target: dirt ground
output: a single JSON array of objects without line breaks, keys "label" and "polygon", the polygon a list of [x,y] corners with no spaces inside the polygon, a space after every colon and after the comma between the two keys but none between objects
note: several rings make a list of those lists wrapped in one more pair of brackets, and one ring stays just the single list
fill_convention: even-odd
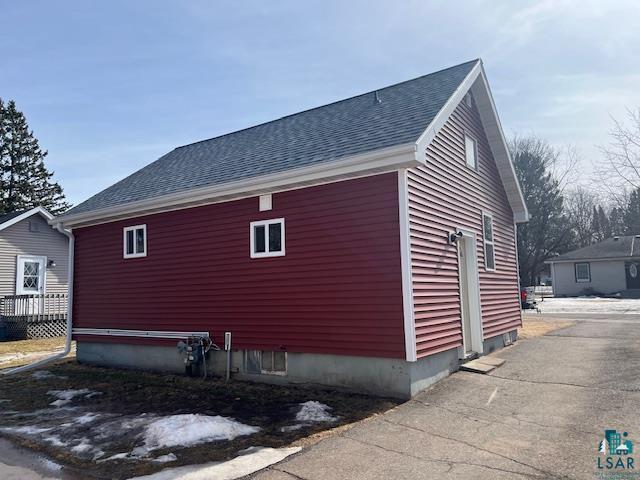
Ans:
[{"label": "dirt ground", "polygon": [[[298,386],[280,386],[233,381],[228,384],[221,380],[204,380],[179,376],[85,366],[67,360],[46,368],[46,374],[28,373],[3,378],[0,387],[0,435],[22,446],[41,452],[70,471],[82,472],[81,478],[105,478],[122,479],[151,473],[162,468],[229,459],[237,455],[239,451],[253,446],[278,447],[309,442],[321,432],[340,427],[394,407],[398,401],[336,391],[330,388]],[[150,458],[125,457],[108,460],[110,456],[131,452],[140,445],[145,419],[193,413],[230,418],[247,425],[259,427],[260,432],[228,440],[211,442],[184,448],[173,447],[154,450],[154,458],[173,453],[177,458],[169,463],[159,463]],[[300,403],[316,400],[329,406],[337,421],[313,423],[289,430]],[[52,390],[64,391],[87,389],[82,395],[77,395],[67,404],[52,406]]]},{"label": "dirt ground", "polygon": [[[33,363],[39,360],[64,350],[65,341],[65,337],[54,337],[56,338],[36,339],[0,342],[0,368],[8,368],[20,366]],[[68,357],[75,357],[75,342],[73,342],[71,351]]]},{"label": "dirt ground", "polygon": [[527,339],[542,336],[552,331],[571,326],[575,324],[575,322],[567,320],[539,320],[527,319],[526,316],[523,320],[523,326],[518,331],[518,339]]}]

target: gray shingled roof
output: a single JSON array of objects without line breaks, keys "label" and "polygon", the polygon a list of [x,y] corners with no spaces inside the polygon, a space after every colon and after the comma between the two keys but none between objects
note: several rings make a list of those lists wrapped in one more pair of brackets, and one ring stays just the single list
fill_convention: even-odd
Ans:
[{"label": "gray shingled roof", "polygon": [[629,236],[622,236],[610,238],[601,242],[560,255],[551,259],[549,262],[579,260],[616,258],[635,257],[640,257],[640,236],[636,237],[631,235]]},{"label": "gray shingled roof", "polygon": [[2,215],[0,215],[0,225],[26,212],[28,210],[19,210],[17,211],[12,212]]},{"label": "gray shingled roof", "polygon": [[375,91],[295,114],[239,131],[177,148],[65,213],[71,215],[106,208],[205,186],[211,186],[331,161],[344,157],[408,143],[416,141],[479,60],[476,60],[378,90],[379,103],[375,103]]}]

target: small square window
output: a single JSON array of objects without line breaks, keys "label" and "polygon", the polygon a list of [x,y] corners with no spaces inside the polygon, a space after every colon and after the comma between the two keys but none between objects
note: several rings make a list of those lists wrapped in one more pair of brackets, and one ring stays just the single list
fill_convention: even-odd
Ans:
[{"label": "small square window", "polygon": [[281,256],[285,255],[285,233],[284,218],[279,219],[251,222],[250,227],[250,241],[251,247],[250,254],[251,258],[255,258],[275,256]]},{"label": "small square window", "polygon": [[575,263],[575,275],[577,283],[587,283],[591,282],[590,271],[590,264],[585,262],[586,263]]},{"label": "small square window", "polygon": [[147,250],[146,229],[146,225],[138,225],[123,228],[124,258],[133,258],[146,256]]},{"label": "small square window", "polygon": [[467,134],[465,134],[465,152],[466,164],[473,169],[477,169],[477,145],[476,140]]}]

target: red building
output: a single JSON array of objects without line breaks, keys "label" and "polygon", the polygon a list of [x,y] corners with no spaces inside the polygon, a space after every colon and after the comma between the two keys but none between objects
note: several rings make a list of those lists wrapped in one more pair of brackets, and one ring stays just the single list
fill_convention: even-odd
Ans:
[{"label": "red building", "polygon": [[[528,217],[481,63],[477,60],[392,86],[216,138],[180,147],[57,218],[74,234],[73,326],[80,362],[180,371],[185,367],[176,345],[179,338],[208,335],[217,346],[224,343],[224,332],[232,332],[232,375],[264,381],[305,381],[350,387],[406,398],[455,369],[467,357],[481,355],[514,340],[520,322],[515,225]],[[209,352],[208,367],[221,373],[226,368],[224,352]]]}]

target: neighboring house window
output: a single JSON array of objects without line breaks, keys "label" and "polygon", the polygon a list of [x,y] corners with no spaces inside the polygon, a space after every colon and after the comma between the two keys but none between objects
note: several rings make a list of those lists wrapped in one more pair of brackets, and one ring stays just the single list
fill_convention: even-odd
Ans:
[{"label": "neighboring house window", "polygon": [[34,221],[29,221],[29,228],[30,232],[32,232],[36,233],[40,232],[40,226],[38,222]]},{"label": "neighboring house window", "polygon": [[124,254],[124,258],[128,258],[145,257],[147,253],[147,242],[146,225],[135,225],[137,226],[125,227],[123,230]]},{"label": "neighboring house window", "polygon": [[29,295],[45,293],[45,274],[47,261],[46,257],[34,256],[29,256],[17,255],[17,262],[16,289],[16,295]]},{"label": "neighboring house window", "polygon": [[246,351],[245,364],[247,373],[262,374],[266,374],[285,375],[287,368],[287,359],[286,352],[280,351],[271,351],[250,350]]},{"label": "neighboring house window", "polygon": [[483,213],[483,227],[484,249],[485,266],[486,270],[495,270],[495,254],[494,237],[493,218],[490,214]]},{"label": "neighboring house window", "polygon": [[465,134],[465,152],[466,162],[468,166],[474,169],[477,169],[477,145],[476,140],[467,134]]},{"label": "neighboring house window", "polygon": [[285,231],[284,218],[261,221],[251,222],[250,227],[251,258],[256,258],[276,256],[281,256],[285,255]]},{"label": "neighboring house window", "polygon": [[575,263],[575,275],[577,283],[586,283],[591,282],[590,271],[590,264],[585,262],[586,263]]}]

